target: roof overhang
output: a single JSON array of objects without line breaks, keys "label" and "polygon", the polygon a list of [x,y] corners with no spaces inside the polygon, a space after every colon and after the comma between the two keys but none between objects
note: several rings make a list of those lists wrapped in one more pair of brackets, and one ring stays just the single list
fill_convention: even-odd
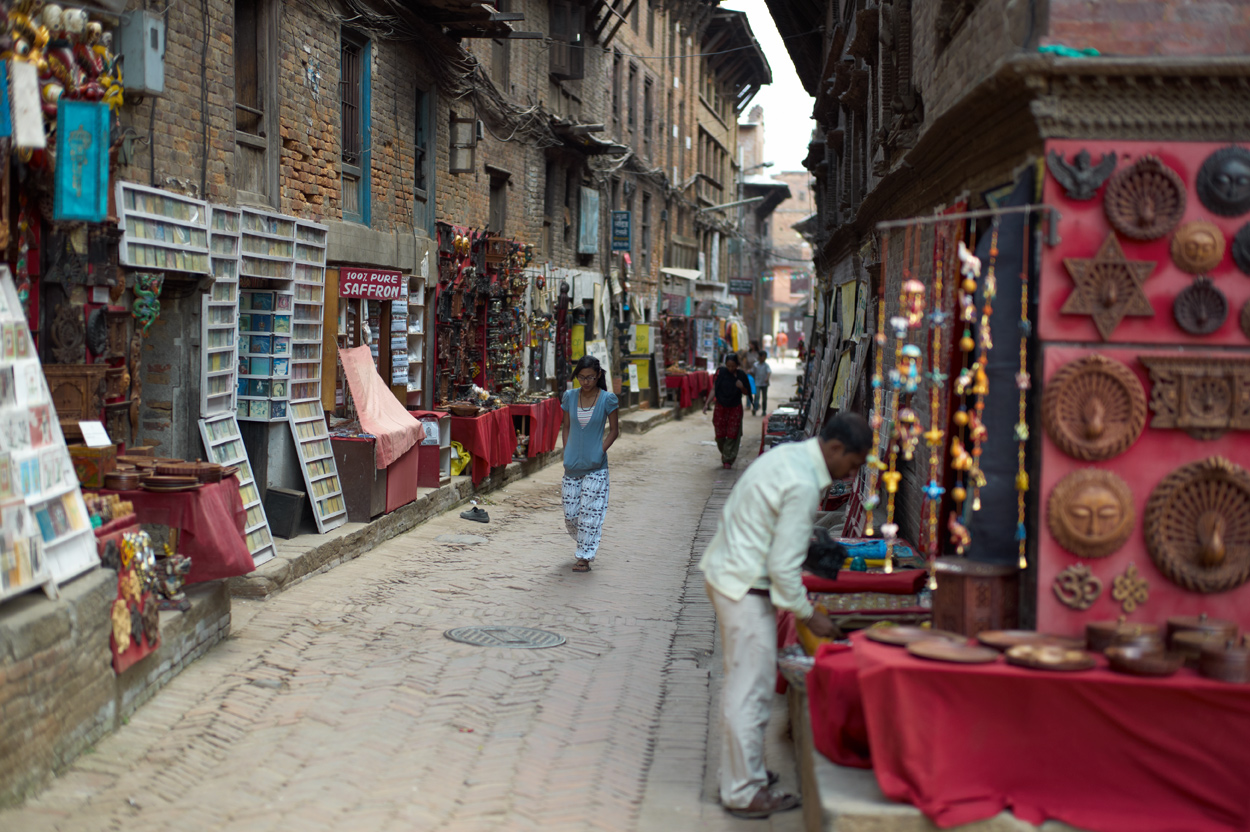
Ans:
[{"label": "roof overhang", "polygon": [[750,26],[745,12],[717,8],[713,13],[701,39],[701,49],[709,55],[709,65],[713,72],[730,90],[735,112],[741,113],[760,87],[772,83],[771,68]]},{"label": "roof overhang", "polygon": [[673,267],[663,267],[658,270],[663,274],[670,276],[693,281],[698,281],[702,279],[702,272],[695,269],[688,269]]}]

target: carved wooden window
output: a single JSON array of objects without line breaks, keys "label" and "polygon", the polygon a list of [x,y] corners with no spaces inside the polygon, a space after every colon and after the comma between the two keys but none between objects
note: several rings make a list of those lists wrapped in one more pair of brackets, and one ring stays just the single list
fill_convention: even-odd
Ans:
[{"label": "carved wooden window", "polygon": [[947,46],[953,39],[955,35],[972,14],[980,0],[941,0],[936,21],[936,36],[939,52]]},{"label": "carved wooden window", "polygon": [[339,84],[341,117],[340,126],[342,189],[341,203],[343,220],[369,224],[369,191],[368,187],[369,153],[370,57],[369,41],[345,29],[341,36],[340,55],[340,79]]},{"label": "carved wooden window", "polygon": [[273,205],[277,194],[278,167],[275,140],[278,132],[273,123],[277,108],[276,97],[276,16],[270,0],[236,0],[234,21],[235,155],[236,186],[240,201]]}]

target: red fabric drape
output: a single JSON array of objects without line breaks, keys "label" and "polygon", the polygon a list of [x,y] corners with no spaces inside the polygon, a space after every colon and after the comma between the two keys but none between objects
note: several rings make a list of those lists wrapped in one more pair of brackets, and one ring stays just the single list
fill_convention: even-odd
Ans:
[{"label": "red fabric drape", "polygon": [[385,469],[424,437],[422,428],[395,396],[377,371],[369,346],[363,345],[355,348],[340,350],[338,354],[343,366],[363,431],[376,437],[375,454],[377,469]]}]

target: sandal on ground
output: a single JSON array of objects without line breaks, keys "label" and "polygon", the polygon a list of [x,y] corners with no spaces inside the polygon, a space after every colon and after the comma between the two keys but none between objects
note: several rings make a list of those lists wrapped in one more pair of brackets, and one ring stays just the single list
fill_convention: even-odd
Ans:
[{"label": "sandal on ground", "polygon": [[470,509],[460,513],[460,517],[467,520],[484,523],[489,523],[489,517],[488,512],[477,506],[475,506]]},{"label": "sandal on ground", "polygon": [[770,788],[777,784],[780,779],[780,775],[776,772],[770,770],[766,770],[767,780],[767,787]]},{"label": "sandal on ground", "polygon": [[590,561],[586,559],[579,558],[572,568],[573,573],[574,572],[582,573],[592,571]]},{"label": "sandal on ground", "polygon": [[734,816],[747,819],[759,819],[768,817],[774,813],[784,812],[799,808],[801,802],[798,796],[782,793],[774,793],[767,787],[762,787],[747,807],[739,808],[728,808],[727,811]]}]

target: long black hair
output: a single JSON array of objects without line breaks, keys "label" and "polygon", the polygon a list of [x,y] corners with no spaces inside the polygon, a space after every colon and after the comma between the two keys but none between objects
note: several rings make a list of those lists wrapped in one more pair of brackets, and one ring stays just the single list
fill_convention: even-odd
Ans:
[{"label": "long black hair", "polygon": [[607,391],[606,375],[603,373],[600,360],[591,355],[587,354],[578,360],[573,370],[573,377],[576,379],[579,374],[585,369],[593,369],[598,375],[597,386],[603,390]]}]

